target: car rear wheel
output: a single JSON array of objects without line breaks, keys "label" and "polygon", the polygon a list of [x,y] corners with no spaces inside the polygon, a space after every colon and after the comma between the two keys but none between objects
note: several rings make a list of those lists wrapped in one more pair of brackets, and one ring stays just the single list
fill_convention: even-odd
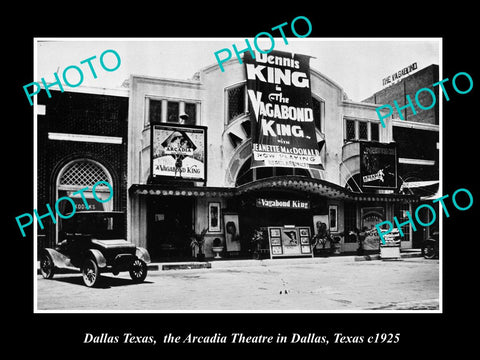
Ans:
[{"label": "car rear wheel", "polygon": [[423,248],[423,255],[425,259],[431,259],[435,257],[435,249],[433,244],[425,244]]},{"label": "car rear wheel", "polygon": [[134,282],[139,283],[143,282],[145,279],[147,275],[147,266],[145,262],[137,258],[131,264],[129,272],[131,277]]},{"label": "car rear wheel", "polygon": [[84,264],[82,270],[83,280],[85,285],[89,287],[92,287],[96,285],[98,281],[100,275],[99,273],[99,269],[96,263],[93,259],[87,259]]},{"label": "car rear wheel", "polygon": [[49,253],[45,253],[41,255],[40,264],[40,268],[43,278],[48,279],[52,279],[54,275],[55,270],[53,261]]}]

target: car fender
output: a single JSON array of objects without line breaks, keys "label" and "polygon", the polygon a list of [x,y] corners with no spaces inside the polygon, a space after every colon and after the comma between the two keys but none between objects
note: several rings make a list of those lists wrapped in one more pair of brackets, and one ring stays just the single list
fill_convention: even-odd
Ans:
[{"label": "car fender", "polygon": [[73,267],[73,266],[69,257],[68,257],[56,250],[51,248],[45,248],[43,251],[48,254],[49,254],[53,262],[54,266],[58,268]]},{"label": "car fender", "polygon": [[137,247],[136,250],[136,257],[142,260],[147,264],[151,262],[150,256],[148,252],[145,248],[139,247]]},{"label": "car fender", "polygon": [[97,249],[89,249],[86,253],[86,257],[92,257],[96,262],[98,267],[101,268],[105,268],[107,265],[106,259],[105,258],[101,252]]}]

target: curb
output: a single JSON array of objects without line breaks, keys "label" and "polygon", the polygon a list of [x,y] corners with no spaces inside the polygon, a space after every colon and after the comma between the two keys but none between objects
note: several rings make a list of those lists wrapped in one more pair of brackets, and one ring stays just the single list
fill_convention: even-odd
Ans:
[{"label": "curb", "polygon": [[[422,257],[421,251],[408,251],[400,254],[400,258],[390,259],[382,259],[380,254],[376,254],[357,256],[359,255],[343,256],[322,257],[304,258],[296,258],[264,259],[257,260],[253,259],[209,261],[201,262],[187,262],[165,263],[150,263],[147,267],[149,271],[187,270],[202,269],[226,269],[238,267],[265,266],[290,265],[315,264],[327,264],[331,262],[347,262],[370,261],[380,260],[387,261],[400,260],[407,258]],[[58,269],[58,273],[78,273],[79,269]],[[37,262],[37,275],[41,275],[39,267],[39,262]]]},{"label": "curb", "polygon": [[349,262],[366,261],[381,260],[386,261],[401,260],[405,258],[422,257],[421,252],[419,251],[408,251],[400,254],[400,259],[382,259],[379,254],[366,255],[360,256],[339,256],[325,257],[303,258],[293,258],[267,259],[253,260],[255,259],[208,261],[203,263],[199,262],[181,263],[160,263],[159,267],[163,270],[199,269],[203,268],[222,269],[226,269],[239,267],[262,266],[292,265],[313,264],[327,264],[331,262]]}]

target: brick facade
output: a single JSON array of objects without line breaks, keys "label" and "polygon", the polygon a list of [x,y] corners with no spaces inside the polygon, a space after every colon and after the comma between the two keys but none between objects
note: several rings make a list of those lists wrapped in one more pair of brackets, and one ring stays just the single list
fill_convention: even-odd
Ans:
[{"label": "brick facade", "polygon": [[[394,100],[398,102],[399,107],[403,107],[406,103],[406,95],[409,95],[412,103],[415,108],[416,114],[414,114],[410,107],[401,111],[404,120],[422,123],[433,124],[439,125],[439,86],[431,86],[439,80],[439,69],[438,65],[433,64],[416,72],[406,77],[402,80],[375,93],[362,102],[374,103],[379,105],[390,104],[394,109],[394,117],[399,118],[397,111],[394,106]],[[431,110],[423,110],[419,108],[415,101],[415,95],[420,88],[429,88],[434,92],[436,100],[436,104]],[[432,103],[432,97],[429,92],[424,91],[419,94],[419,102],[425,107],[429,107]]]},{"label": "brick facade", "polygon": [[[400,81],[377,92],[363,101],[380,105],[389,104],[394,108],[393,116],[396,120],[392,127],[392,138],[398,144],[397,155],[402,160],[398,168],[398,174],[404,181],[439,180],[439,149],[437,145],[440,141],[439,134],[439,104],[443,99],[443,95],[439,94],[439,86],[432,85],[439,81],[439,69],[438,65],[433,64],[404,78]],[[416,103],[415,96],[419,89],[428,88],[434,92],[436,101],[435,105],[429,110],[421,110]],[[403,119],[409,122],[408,126],[404,126],[393,103],[395,99],[400,107],[405,105],[406,95],[410,96],[411,101],[416,111],[415,115],[410,107],[402,110]],[[419,94],[418,101],[425,107],[429,107],[433,100],[431,94],[425,90]],[[417,160],[434,162],[434,165],[426,165],[424,161],[418,164]]]},{"label": "brick facade", "polygon": [[[52,97],[48,98],[45,92],[38,93],[38,104],[45,106],[45,115],[39,115],[37,119],[38,128],[37,163],[37,208],[40,215],[48,212],[44,204],[49,203],[52,208],[56,200],[56,183],[60,170],[71,161],[78,159],[88,159],[96,161],[105,167],[112,177],[114,190],[113,209],[125,211],[127,199],[127,139],[128,117],[128,97],[85,93],[51,91]],[[49,133],[93,135],[100,136],[118,137],[122,138],[122,143],[118,144],[55,140],[47,138]],[[55,227],[50,218],[44,220],[45,230],[38,228],[38,247],[51,246],[55,243]]]}]

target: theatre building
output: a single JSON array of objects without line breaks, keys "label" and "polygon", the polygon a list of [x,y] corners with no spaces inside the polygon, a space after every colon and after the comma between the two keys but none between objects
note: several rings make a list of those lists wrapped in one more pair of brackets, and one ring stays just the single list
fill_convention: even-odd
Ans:
[{"label": "theatre building", "polygon": [[[387,121],[391,123],[392,140],[397,144],[399,192],[405,194],[413,194],[419,197],[420,201],[432,205],[438,214],[438,203],[432,204],[431,200],[440,197],[439,193],[440,129],[440,122],[439,103],[442,97],[437,86],[432,86],[439,81],[439,67],[435,63],[403,77],[394,83],[378,91],[363,101],[379,105],[390,104],[393,108],[395,100],[402,111],[395,111]],[[414,102],[415,113],[408,105],[407,96],[413,99],[418,90],[424,88],[428,88],[432,90],[435,96],[435,105],[431,109],[423,110]],[[422,240],[430,236],[432,232],[439,228],[437,223],[429,227],[417,227],[417,231],[412,231],[410,226],[406,227],[407,231],[406,236],[411,237],[413,247],[420,247]],[[433,101],[431,95],[423,91],[418,101],[425,107],[429,107]],[[430,223],[430,211],[419,211],[418,215],[424,223]],[[404,212],[409,209],[404,209],[399,216],[405,217]],[[416,69],[416,62],[412,66]]]},{"label": "theatre building", "polygon": [[[398,172],[399,166],[418,165],[415,161],[399,162],[397,132],[389,120],[383,128],[374,109],[378,106],[373,102],[356,102],[349,100],[341,86],[321,72],[308,66],[308,56],[278,52],[271,52],[270,57],[260,56],[255,60],[247,59],[241,64],[235,59],[225,63],[223,73],[217,63],[202,69],[189,80],[180,80],[131,75],[128,110],[127,235],[130,240],[148,249],[153,259],[191,259],[199,249],[191,246],[191,235],[205,233],[203,251],[206,257],[220,256],[229,258],[249,256],[255,231],[260,230],[263,237],[262,246],[270,257],[295,256],[311,256],[310,239],[324,224],[338,241],[339,252],[355,252],[358,247],[356,233],[365,231],[365,249],[379,249],[379,238],[374,226],[385,220],[399,219],[418,204],[420,197],[412,192],[399,191],[403,183]],[[402,240],[402,248],[412,247],[412,237],[408,234]],[[394,120],[401,132],[405,127]],[[415,159],[406,155],[401,159]]]}]

